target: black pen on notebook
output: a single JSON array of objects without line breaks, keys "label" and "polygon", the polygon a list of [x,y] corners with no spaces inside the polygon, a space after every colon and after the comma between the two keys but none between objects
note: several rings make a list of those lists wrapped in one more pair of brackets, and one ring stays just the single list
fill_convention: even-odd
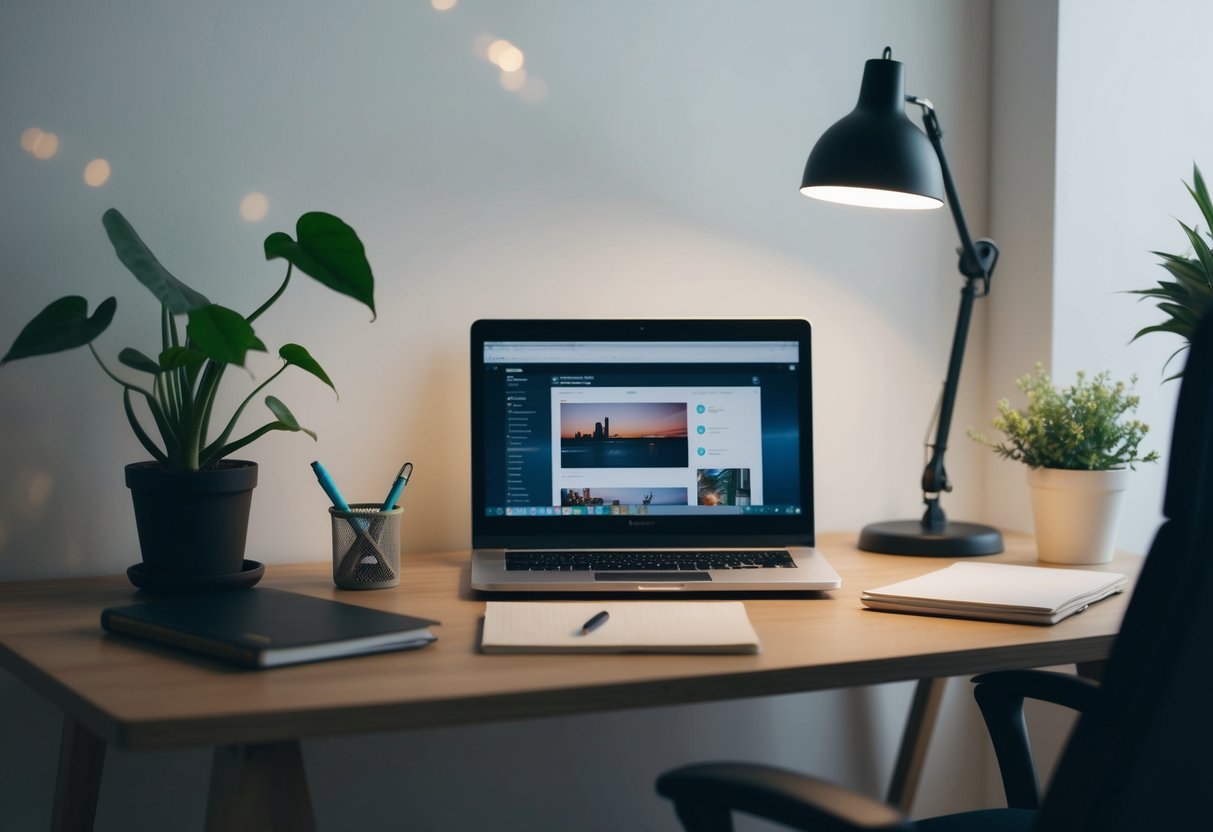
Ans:
[{"label": "black pen on notebook", "polygon": [[597,613],[582,625],[581,630],[581,635],[586,635],[599,627],[608,620],[609,616],[608,612],[604,610]]}]

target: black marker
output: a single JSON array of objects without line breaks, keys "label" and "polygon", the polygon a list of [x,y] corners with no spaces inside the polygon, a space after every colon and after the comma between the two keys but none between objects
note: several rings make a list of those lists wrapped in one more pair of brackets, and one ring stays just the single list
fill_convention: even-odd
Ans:
[{"label": "black marker", "polygon": [[601,611],[585,622],[581,629],[581,634],[584,636],[596,629],[608,620],[609,616],[608,611]]}]

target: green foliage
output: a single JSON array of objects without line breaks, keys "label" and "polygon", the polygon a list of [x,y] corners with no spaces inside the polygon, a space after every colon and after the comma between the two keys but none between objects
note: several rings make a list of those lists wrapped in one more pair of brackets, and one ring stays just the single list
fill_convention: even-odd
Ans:
[{"label": "green foliage", "polygon": [[1139,456],[1139,445],[1149,428],[1139,420],[1124,417],[1135,412],[1140,398],[1130,393],[1125,382],[1110,383],[1108,372],[1098,373],[1088,381],[1084,372],[1078,372],[1074,386],[1057,389],[1038,362],[1035,375],[1029,374],[1017,379],[1017,387],[1028,396],[1026,409],[1014,409],[1005,398],[998,403],[998,414],[992,425],[1006,436],[1006,441],[995,443],[970,430],[971,437],[993,449],[999,456],[1036,467],[1082,470],[1106,470],[1159,459],[1155,450]]},{"label": "green foliage", "polygon": [[[109,297],[89,317],[85,298],[68,296],[52,302],[22,329],[1,363],[87,345],[104,373],[123,388],[123,406],[135,436],[155,459],[172,469],[205,469],[271,431],[303,432],[315,439],[317,434],[301,426],[289,408],[273,395],[263,400],[273,419],[237,439],[230,438],[241,415],[252,399],[289,367],[297,367],[337,391],[327,373],[302,345],[286,344],[278,351],[283,365],[244,399],[215,438],[209,437],[214,401],[227,365],[244,366],[248,352],[267,350],[251,324],[283,294],[295,268],[323,284],[366,305],[375,316],[373,276],[362,245],[354,230],[333,215],[319,212],[305,213],[296,224],[297,241],[282,231],[267,236],[264,246],[266,260],[280,258],[287,261],[286,277],[272,296],[247,316],[212,302],[171,274],[158,260],[116,208],[104,213],[102,221],[119,261],[160,301],[161,352],[154,358],[128,346],[117,354],[121,366],[140,374],[138,383],[123,379],[106,366],[91,343],[110,325],[118,303]],[[142,423],[131,399],[142,398],[161,441],[157,443]]]},{"label": "green foliage", "polygon": [[[1199,321],[1213,306],[1213,252],[1209,244],[1195,228],[1180,222],[1192,252],[1184,255],[1156,251],[1152,253],[1162,258],[1161,264],[1171,279],[1159,281],[1153,288],[1129,291],[1134,294],[1155,298],[1159,309],[1167,315],[1167,319],[1161,323],[1146,327],[1135,334],[1132,340],[1153,332],[1164,332],[1180,335],[1187,342],[1168,359],[1167,364],[1189,344]],[[1206,234],[1213,242],[1213,204],[1199,168],[1193,165],[1193,185],[1185,185],[1197,205],[1206,224]],[[1182,377],[1181,371],[1166,380]]]}]

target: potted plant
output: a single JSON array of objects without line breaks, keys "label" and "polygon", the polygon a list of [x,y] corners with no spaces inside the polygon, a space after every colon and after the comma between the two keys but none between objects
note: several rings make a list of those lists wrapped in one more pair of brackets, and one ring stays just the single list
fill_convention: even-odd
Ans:
[{"label": "potted plant", "polygon": [[[1154,288],[1130,291],[1132,293],[1155,298],[1159,309],[1168,316],[1164,322],[1146,327],[1137,332],[1132,340],[1153,332],[1166,332],[1180,335],[1186,342],[1164,363],[1164,370],[1171,360],[1189,345],[1198,323],[1213,306],[1213,252],[1203,236],[1194,228],[1180,222],[1191,247],[1191,254],[1176,254],[1157,251],[1152,253],[1162,258],[1161,266],[1167,271],[1172,279],[1159,281]],[[1206,226],[1206,234],[1213,242],[1213,204],[1199,167],[1193,166],[1193,184],[1185,186],[1199,208]],[[1181,370],[1166,380],[1182,377]]]},{"label": "potted plant", "polygon": [[287,344],[278,349],[281,367],[252,390],[225,420],[215,413],[216,396],[229,365],[243,366],[248,352],[267,350],[251,325],[283,295],[296,269],[369,307],[374,318],[373,276],[362,244],[353,229],[333,215],[313,211],[298,218],[295,240],[282,231],[269,235],[263,244],[266,260],[283,259],[287,264],[285,278],[267,300],[247,315],[215,303],[174,276],[157,259],[120,212],[110,208],[101,219],[119,260],[159,300],[159,351],[152,355],[127,346],[116,355],[127,379],[103,360],[92,343],[111,324],[117,304],[113,296],[101,302],[90,316],[85,298],[71,295],[52,302],[23,328],[0,364],[87,345],[104,374],[121,387],[123,407],[134,435],[153,459],[126,466],[126,482],[132,493],[143,562],[127,571],[135,585],[170,590],[246,585],[260,577],[259,565],[243,559],[251,494],[257,478],[256,462],[230,459],[230,455],[272,431],[301,431],[315,438],[278,398],[265,396],[270,419],[248,433],[236,434],[238,422],[253,399],[289,367],[296,367],[336,390],[327,373],[302,345]]},{"label": "potted plant", "polygon": [[1016,385],[1028,397],[1025,409],[1014,409],[1006,399],[1000,400],[993,426],[1005,435],[1005,440],[995,443],[970,430],[970,436],[993,449],[998,455],[1027,465],[1039,559],[1046,561],[1068,563],[1100,563],[1112,559],[1116,527],[1129,471],[1139,462],[1157,461],[1157,452],[1140,453],[1139,446],[1149,427],[1132,416],[1140,401],[1124,382],[1111,382],[1106,371],[1089,378],[1080,371],[1073,386],[1057,388],[1038,363],[1034,373],[1019,378]]}]

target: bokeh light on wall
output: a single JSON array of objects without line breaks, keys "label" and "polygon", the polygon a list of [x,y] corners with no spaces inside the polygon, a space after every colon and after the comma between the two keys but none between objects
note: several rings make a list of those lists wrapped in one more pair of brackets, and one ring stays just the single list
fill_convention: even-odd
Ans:
[{"label": "bokeh light on wall", "polygon": [[21,139],[21,147],[39,160],[47,160],[55,156],[59,148],[59,138],[53,133],[44,131],[39,128],[33,127],[23,132]]},{"label": "bokeh light on wall", "polygon": [[257,222],[265,218],[268,212],[269,205],[268,198],[263,194],[256,192],[250,192],[242,198],[239,207],[240,216],[247,222]]},{"label": "bokeh light on wall", "polygon": [[85,183],[92,187],[100,187],[104,185],[109,181],[111,174],[111,167],[108,161],[102,158],[98,158],[89,162],[84,169],[83,176]]},{"label": "bokeh light on wall", "polygon": [[431,4],[434,9],[440,11],[447,11],[453,8],[456,4],[458,0],[431,0]]},{"label": "bokeh light on wall", "polygon": [[487,53],[489,60],[505,72],[514,72],[521,69],[525,61],[525,56],[518,47],[506,40],[500,38],[489,45]]},{"label": "bokeh light on wall", "polygon": [[475,39],[472,46],[473,52],[476,56],[493,64],[499,69],[498,83],[504,90],[515,93],[528,104],[537,104],[546,99],[548,92],[548,85],[541,80],[530,75],[524,68],[526,57],[520,48],[508,40],[485,33]]}]

